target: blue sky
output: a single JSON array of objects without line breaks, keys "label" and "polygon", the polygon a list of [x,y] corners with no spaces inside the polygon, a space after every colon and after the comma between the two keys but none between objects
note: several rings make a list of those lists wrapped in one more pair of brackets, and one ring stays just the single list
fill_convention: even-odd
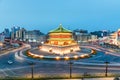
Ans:
[{"label": "blue sky", "polygon": [[23,27],[29,30],[36,29],[38,29],[46,33],[50,30],[55,28],[58,27],[59,24],[61,24],[66,28],[68,28],[72,30],[79,28],[80,29],[86,29],[90,31],[99,30],[118,30],[116,29],[120,28],[120,0],[0,0],[0,31],[1,31],[5,28],[11,28],[13,25]]}]

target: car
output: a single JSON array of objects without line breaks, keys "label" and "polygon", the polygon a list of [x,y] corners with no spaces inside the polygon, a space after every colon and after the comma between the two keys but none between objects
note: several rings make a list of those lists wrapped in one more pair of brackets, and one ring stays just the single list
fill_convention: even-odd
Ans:
[{"label": "car", "polygon": [[13,64],[13,61],[12,60],[8,60],[8,64]]}]

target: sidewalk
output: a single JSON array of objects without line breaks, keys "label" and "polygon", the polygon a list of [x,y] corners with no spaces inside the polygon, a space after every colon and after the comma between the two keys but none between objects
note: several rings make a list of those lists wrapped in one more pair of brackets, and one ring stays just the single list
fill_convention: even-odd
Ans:
[{"label": "sidewalk", "polygon": [[[86,79],[83,79],[83,80],[114,80],[114,78],[90,78],[90,79],[88,79],[86,78]],[[82,79],[81,80],[82,80]]]},{"label": "sidewalk", "polygon": [[[114,80],[114,77],[110,77],[112,78],[91,78],[79,79],[49,79],[52,80]],[[119,79],[120,79],[120,78],[119,77]]]}]

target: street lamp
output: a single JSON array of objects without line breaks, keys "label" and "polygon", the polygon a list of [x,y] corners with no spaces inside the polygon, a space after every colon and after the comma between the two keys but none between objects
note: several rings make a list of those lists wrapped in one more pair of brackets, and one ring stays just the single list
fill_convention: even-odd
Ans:
[{"label": "street lamp", "polygon": [[[70,74],[70,80],[72,77],[72,66],[73,62],[71,62],[71,58],[70,58],[69,62],[70,60],[69,64]],[[70,53],[73,52],[73,48],[71,48],[70,51]]]},{"label": "street lamp", "polygon": [[0,48],[0,55],[2,50],[0,46]]},{"label": "street lamp", "polygon": [[33,80],[34,79],[33,72],[34,67],[35,63],[34,62],[30,62],[28,63],[31,67],[31,79]]},{"label": "street lamp", "polygon": [[108,75],[107,72],[108,74],[108,66],[109,62],[107,60],[105,63],[105,77],[109,76]]},{"label": "street lamp", "polygon": [[69,65],[70,73],[70,80],[72,77],[72,67],[73,61],[72,63],[70,59]]},{"label": "street lamp", "polygon": [[[108,75],[107,72],[108,74],[108,64],[111,62],[108,62],[107,57],[105,63],[104,61],[105,65],[105,77],[109,76]],[[109,52],[105,52],[106,57],[108,53]]]}]

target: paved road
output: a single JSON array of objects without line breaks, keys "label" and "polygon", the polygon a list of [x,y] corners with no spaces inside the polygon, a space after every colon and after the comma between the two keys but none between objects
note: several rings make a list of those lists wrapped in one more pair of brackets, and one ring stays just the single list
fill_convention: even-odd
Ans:
[{"label": "paved road", "polygon": [[[35,62],[34,69],[34,74],[37,76],[41,76],[39,77],[46,76],[68,76],[69,74],[69,66],[68,62],[70,61],[46,61],[40,60],[42,61],[34,60],[29,58],[25,58],[24,55],[20,54],[21,50],[24,50],[26,46],[22,47],[24,48],[18,49],[13,51],[8,54],[7,54],[0,56],[0,76],[23,76],[30,77],[31,71],[31,66],[27,64],[29,63],[27,62],[33,61]],[[105,65],[103,65],[105,61],[108,60],[112,63],[110,64],[109,68],[109,71],[107,72],[114,73],[119,73],[120,71],[119,67],[120,67],[118,63],[120,62],[120,58],[119,57],[114,55],[108,54],[107,55],[100,51],[98,51],[98,54],[88,59],[83,59],[75,61],[73,61],[74,63],[72,67],[72,70],[73,76],[78,76],[76,75],[82,74],[86,72],[89,74],[102,73],[106,72],[105,71]],[[15,63],[11,64],[8,64],[8,60],[11,60]],[[19,57],[19,55],[16,59],[16,54],[22,55],[22,57]],[[89,64],[92,62],[92,64],[94,63],[99,64],[97,65],[93,65]],[[84,62],[88,64],[83,64]],[[100,64],[102,64],[102,65],[98,65]],[[114,65],[110,65],[112,64],[114,64]],[[104,75],[103,73],[102,75]]]}]

